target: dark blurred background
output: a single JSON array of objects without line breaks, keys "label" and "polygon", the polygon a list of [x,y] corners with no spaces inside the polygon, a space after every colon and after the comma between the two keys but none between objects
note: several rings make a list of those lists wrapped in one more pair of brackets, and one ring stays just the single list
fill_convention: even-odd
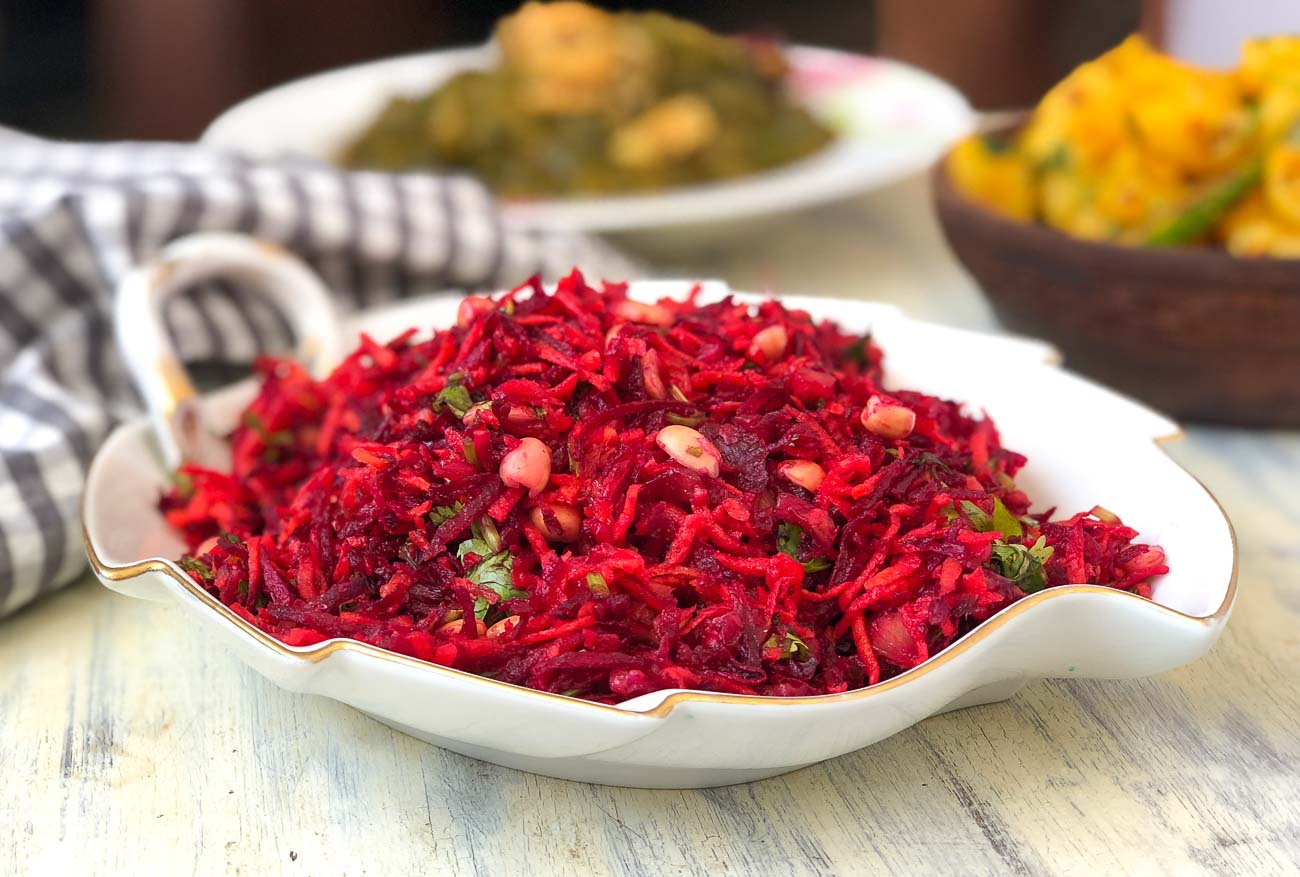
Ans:
[{"label": "dark blurred background", "polygon": [[[0,123],[59,138],[195,138],[222,109],[266,87],[319,70],[373,58],[437,47],[481,42],[490,35],[494,20],[516,8],[520,2],[428,0],[143,0],[0,0]],[[652,3],[598,3],[607,8],[655,8],[695,20],[721,32],[755,31],[776,34],[791,41],[893,55],[926,66],[958,83],[979,107],[1025,106],[1075,64],[1113,45],[1138,26],[1140,3],[1069,0],[826,0],[813,4],[773,0],[715,3],[663,1]]]}]

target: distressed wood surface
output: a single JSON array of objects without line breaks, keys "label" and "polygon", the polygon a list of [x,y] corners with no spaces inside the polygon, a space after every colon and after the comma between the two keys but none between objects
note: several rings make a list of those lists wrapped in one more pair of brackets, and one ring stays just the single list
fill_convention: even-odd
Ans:
[{"label": "distressed wood surface", "polygon": [[[328,700],[284,693],[181,625],[179,609],[121,598],[86,580],[0,624],[0,873],[176,873],[181,874],[585,874],[725,873],[746,874],[1277,874],[1300,871],[1300,434],[1197,428],[1169,451],[1217,494],[1237,526],[1242,558],[1239,604],[1223,640],[1206,659],[1175,672],[1141,681],[1041,681],[1004,703],[936,717],[866,750],[766,782],[707,791],[637,791],[573,784],[499,768],[423,745]],[[703,253],[675,267],[755,286],[895,300],[919,316],[965,325],[988,326],[988,313],[960,274],[941,256],[914,183],[861,203],[815,213]]]}]

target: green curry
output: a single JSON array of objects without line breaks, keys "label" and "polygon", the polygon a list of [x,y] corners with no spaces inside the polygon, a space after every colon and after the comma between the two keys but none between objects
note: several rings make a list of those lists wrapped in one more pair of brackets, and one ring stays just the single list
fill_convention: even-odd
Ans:
[{"label": "green curry", "polygon": [[496,34],[502,60],[493,70],[460,73],[425,98],[393,100],[341,158],[348,167],[400,170],[424,168],[465,170],[480,176],[497,194],[517,198],[593,193],[637,192],[737,177],[796,161],[824,147],[834,135],[785,94],[785,61],[773,43],[720,37],[696,25],[657,13],[608,13],[578,2],[548,4],[530,3],[500,23]]}]

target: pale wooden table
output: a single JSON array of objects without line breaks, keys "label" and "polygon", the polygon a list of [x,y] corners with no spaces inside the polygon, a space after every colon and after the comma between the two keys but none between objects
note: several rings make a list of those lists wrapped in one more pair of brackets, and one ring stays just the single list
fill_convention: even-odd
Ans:
[{"label": "pale wooden table", "polygon": [[[206,641],[183,632],[176,609],[119,598],[87,580],[0,625],[0,869],[0,873],[147,873],[262,874],[537,873],[941,874],[1284,873],[1300,867],[1300,435],[1195,427],[1171,452],[1218,495],[1237,526],[1242,556],[1239,605],[1222,642],[1204,661],[1158,678],[1132,682],[1048,681],[1032,685],[1009,702],[937,717],[872,748],[777,779],[710,791],[636,791],[570,784],[487,765],[413,741],[331,701],[283,693]],[[897,301],[918,316],[978,327],[990,325],[988,311],[937,248],[916,183],[859,203],[826,210],[694,258],[683,267],[744,283]]]}]

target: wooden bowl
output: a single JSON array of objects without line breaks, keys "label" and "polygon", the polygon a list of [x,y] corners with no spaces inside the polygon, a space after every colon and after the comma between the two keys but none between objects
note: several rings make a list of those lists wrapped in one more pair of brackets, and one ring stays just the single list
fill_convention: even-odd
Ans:
[{"label": "wooden bowl", "polygon": [[1015,222],[971,201],[953,186],[942,163],[932,173],[935,204],[944,235],[961,262],[980,284],[1002,324],[1013,331],[1044,338],[1059,346],[1069,366],[1180,418],[1255,426],[1300,426],[1300,260],[1239,258],[1210,248],[1140,249],[1076,239],[1045,226]]}]

